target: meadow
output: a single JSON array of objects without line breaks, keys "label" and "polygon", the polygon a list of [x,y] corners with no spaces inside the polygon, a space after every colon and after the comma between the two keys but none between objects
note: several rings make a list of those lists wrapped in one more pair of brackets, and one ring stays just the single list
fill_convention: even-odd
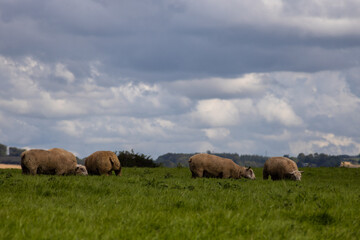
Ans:
[{"label": "meadow", "polygon": [[22,175],[20,170],[0,169],[0,239],[360,239],[360,169],[330,168],[304,168],[302,182],[262,180],[262,168],[254,168],[257,180],[207,179],[192,179],[188,168],[123,168],[122,177],[110,176],[28,176]]}]

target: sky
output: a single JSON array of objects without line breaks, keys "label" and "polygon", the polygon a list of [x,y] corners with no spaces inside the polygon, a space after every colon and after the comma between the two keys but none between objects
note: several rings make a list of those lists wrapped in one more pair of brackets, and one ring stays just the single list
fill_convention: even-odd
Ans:
[{"label": "sky", "polygon": [[98,150],[122,151],[131,150],[149,155],[154,159],[165,153],[222,152],[275,156],[317,153],[356,155],[360,153],[360,0],[297,0],[230,0],[226,1],[208,0],[58,0],[39,1],[0,0],[0,144],[22,148],[64,148],[83,158]]}]

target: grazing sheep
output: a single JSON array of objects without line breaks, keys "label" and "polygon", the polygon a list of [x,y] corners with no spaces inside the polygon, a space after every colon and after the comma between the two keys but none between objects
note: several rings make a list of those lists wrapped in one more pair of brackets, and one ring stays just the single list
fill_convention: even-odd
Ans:
[{"label": "grazing sheep", "polygon": [[85,166],[80,164],[77,164],[76,167],[75,171],[75,175],[86,175],[84,176],[88,175],[88,174],[87,170]]},{"label": "grazing sheep", "polygon": [[39,174],[62,175],[68,175],[75,174],[76,166],[77,164],[75,155],[63,149],[58,148],[54,148],[49,150],[35,149],[25,151],[21,155],[21,166],[23,174],[29,174],[34,175]]},{"label": "grazing sheep", "polygon": [[358,164],[352,164],[351,162],[347,161],[342,161],[340,165],[340,167],[351,168],[360,168],[360,165]]},{"label": "grazing sheep", "polygon": [[121,165],[115,153],[110,151],[97,151],[92,154],[86,158],[85,159],[85,165],[87,170],[90,175],[111,175],[113,170],[114,170],[116,176],[121,176]]},{"label": "grazing sheep", "polygon": [[275,180],[288,179],[300,181],[301,179],[301,173],[304,171],[299,171],[297,166],[295,162],[292,160],[288,158],[284,157],[272,157],[267,160],[264,165],[263,172],[263,180],[267,180],[269,175],[270,175],[272,180]]},{"label": "grazing sheep", "polygon": [[188,159],[190,169],[193,178],[200,177],[204,177],[227,178],[231,178],[238,179],[243,177],[250,179],[255,179],[255,175],[253,171],[250,167],[246,168],[238,165],[230,159],[218,157],[219,156],[208,154],[196,154]]}]

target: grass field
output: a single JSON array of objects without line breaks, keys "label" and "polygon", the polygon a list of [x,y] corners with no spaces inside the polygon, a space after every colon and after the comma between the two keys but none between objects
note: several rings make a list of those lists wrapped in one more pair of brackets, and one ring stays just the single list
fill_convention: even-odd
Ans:
[{"label": "grass field", "polygon": [[257,180],[205,179],[192,179],[188,168],[158,168],[154,169],[142,168],[123,168],[123,177],[87,176],[68,176],[64,177],[50,176],[23,176],[20,170],[0,169],[0,239],[7,239],[360,239],[360,169],[330,168],[306,168],[302,182],[262,180],[262,168],[255,169]]}]

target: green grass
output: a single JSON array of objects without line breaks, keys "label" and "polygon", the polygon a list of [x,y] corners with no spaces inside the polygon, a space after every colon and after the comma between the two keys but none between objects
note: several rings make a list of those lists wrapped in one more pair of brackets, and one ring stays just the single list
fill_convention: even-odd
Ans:
[{"label": "green grass", "polygon": [[158,168],[154,169],[142,168],[123,168],[123,177],[109,176],[68,176],[64,177],[50,176],[23,176],[20,170],[0,170],[0,239],[360,239],[360,169],[330,168],[306,168],[302,182],[262,180],[262,168],[255,169],[257,180],[205,179],[192,179],[188,168]]}]

